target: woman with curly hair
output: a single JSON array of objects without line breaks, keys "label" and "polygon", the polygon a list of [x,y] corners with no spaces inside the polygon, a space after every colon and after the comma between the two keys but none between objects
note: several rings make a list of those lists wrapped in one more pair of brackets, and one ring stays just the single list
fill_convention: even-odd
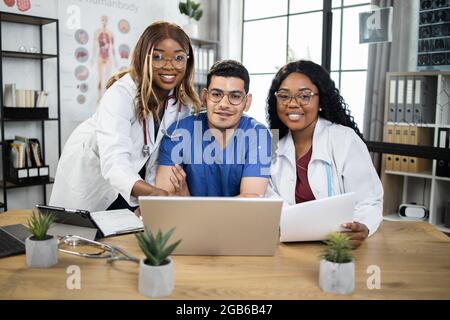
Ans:
[{"label": "woman with curly hair", "polygon": [[370,156],[361,134],[349,111],[347,106],[327,71],[320,66],[310,61],[299,60],[286,65],[280,69],[273,80],[267,99],[268,109],[268,122],[272,130],[278,130],[279,141],[272,168],[271,189],[290,205],[354,191],[356,196],[354,221],[343,224],[355,247],[359,246],[367,237],[375,232],[382,220],[383,190],[381,183],[372,163]]}]

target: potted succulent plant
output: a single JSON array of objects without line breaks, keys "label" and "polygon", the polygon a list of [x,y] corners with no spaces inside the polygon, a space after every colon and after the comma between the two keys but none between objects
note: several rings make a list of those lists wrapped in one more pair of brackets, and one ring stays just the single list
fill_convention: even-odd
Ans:
[{"label": "potted succulent plant", "polygon": [[166,244],[175,230],[173,227],[171,230],[166,233],[161,232],[159,229],[155,237],[149,229],[135,235],[136,236],[139,246],[147,258],[140,261],[139,282],[139,292],[144,295],[153,298],[165,297],[170,295],[174,287],[174,264],[170,256],[170,255],[180,243],[181,239],[169,245]]},{"label": "potted succulent plant", "polygon": [[351,252],[350,239],[347,235],[337,232],[331,232],[326,241],[325,240],[326,247],[322,252],[321,257],[319,277],[319,285],[322,290],[329,293],[349,294],[349,293],[353,292],[355,285],[355,267],[354,258]]},{"label": "potted succulent plant", "polygon": [[45,268],[53,266],[58,263],[58,246],[57,239],[53,236],[47,234],[48,230],[55,221],[55,216],[52,214],[45,214],[33,212],[31,217],[27,223],[28,228],[32,235],[28,237],[25,242],[26,257],[27,265],[30,267]]},{"label": "potted succulent plant", "polygon": [[185,31],[190,37],[194,38],[198,38],[198,24],[194,20],[198,22],[203,15],[203,11],[200,7],[200,3],[197,3],[191,0],[186,0],[186,2],[179,2],[179,10],[181,14],[188,16],[189,20],[189,24],[182,27]]}]

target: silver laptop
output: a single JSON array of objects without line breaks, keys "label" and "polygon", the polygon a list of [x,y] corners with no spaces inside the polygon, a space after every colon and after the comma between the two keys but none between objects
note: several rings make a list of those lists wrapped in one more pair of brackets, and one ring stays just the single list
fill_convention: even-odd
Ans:
[{"label": "silver laptop", "polygon": [[139,197],[139,201],[144,224],[148,228],[153,232],[157,232],[159,228],[165,233],[173,227],[177,228],[168,243],[183,239],[173,254],[184,255],[274,255],[279,241],[279,226],[282,204],[282,199],[223,197],[149,197]]}]

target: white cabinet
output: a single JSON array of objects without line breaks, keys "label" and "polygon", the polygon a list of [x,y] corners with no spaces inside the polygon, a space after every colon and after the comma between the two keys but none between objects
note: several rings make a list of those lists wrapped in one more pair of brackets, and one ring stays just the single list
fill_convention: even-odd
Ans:
[{"label": "white cabinet", "polygon": [[[387,142],[411,144],[411,137],[407,137],[402,133],[414,132],[421,134],[423,138],[421,145],[450,148],[449,144],[450,126],[450,72],[410,72],[404,73],[396,72],[387,74],[385,108],[384,134],[383,141]],[[384,213],[385,219],[398,219],[398,208],[401,203],[416,203],[429,209],[429,216],[428,221],[443,232],[450,233],[450,228],[444,226],[445,209],[450,199],[450,166],[447,171],[438,168],[443,165],[450,165],[448,161],[416,159],[423,162],[423,166],[412,168],[402,164],[414,157],[409,157],[383,154],[381,178],[385,192],[384,207]],[[433,118],[429,121],[417,121],[418,118],[414,118],[403,116],[397,112],[397,118],[393,118],[393,108],[403,108],[402,113],[412,106],[412,112],[417,104],[417,99],[427,99],[430,104],[424,107],[433,109]],[[430,86],[431,90],[423,92],[416,91],[416,86],[421,82],[414,82],[418,79],[435,84]],[[443,136],[442,131],[446,132],[446,142],[441,141]],[[399,90],[398,85],[404,86]],[[394,85],[397,80],[397,87]]]}]

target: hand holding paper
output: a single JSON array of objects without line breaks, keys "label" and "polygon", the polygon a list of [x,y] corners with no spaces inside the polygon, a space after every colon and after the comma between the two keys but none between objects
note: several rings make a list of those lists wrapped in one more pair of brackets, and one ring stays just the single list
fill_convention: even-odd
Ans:
[{"label": "hand holding paper", "polygon": [[279,241],[283,242],[306,241],[314,241],[325,240],[328,234],[333,231],[346,231],[341,226],[341,224],[353,221],[353,215],[355,204],[355,194],[353,192],[322,199],[306,202],[288,207],[284,208],[281,214],[280,225],[281,236]]}]

